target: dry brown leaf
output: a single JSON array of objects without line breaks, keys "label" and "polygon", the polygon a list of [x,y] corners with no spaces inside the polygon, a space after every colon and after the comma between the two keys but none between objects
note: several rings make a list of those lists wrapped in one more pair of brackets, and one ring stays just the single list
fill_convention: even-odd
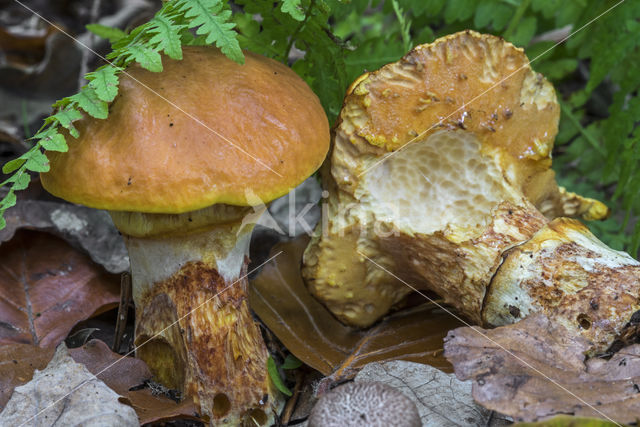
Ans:
[{"label": "dry brown leaf", "polygon": [[622,349],[609,360],[594,358],[585,361],[584,353],[589,349],[589,343],[560,325],[554,324],[542,313],[527,318],[515,324],[488,330],[477,327],[464,327],[450,332],[445,343],[445,355],[454,366],[457,377],[462,380],[473,380],[473,398],[487,408],[512,416],[517,421],[534,421],[560,414],[572,414],[577,416],[607,418],[620,423],[635,422],[640,411],[640,345],[635,345]]},{"label": "dry brown leaf", "polygon": [[133,407],[137,414],[141,425],[152,423],[168,421],[175,419],[190,419],[198,421],[203,421],[197,414],[196,407],[191,396],[179,403],[165,397],[152,395],[151,390],[145,389],[128,392],[126,398],[120,398],[121,402],[126,403]]},{"label": "dry brown leaf", "polygon": [[35,372],[31,381],[16,388],[0,415],[1,425],[6,426],[62,426],[67,425],[88,426],[111,425],[133,427],[138,426],[138,419],[135,411],[118,400],[120,396],[87,370],[85,366],[74,361],[63,342],[56,350],[53,357],[44,370]]},{"label": "dry brown leaf", "polygon": [[108,386],[122,397],[120,401],[133,407],[140,420],[140,424],[155,422],[167,421],[178,418],[200,420],[196,415],[196,408],[191,397],[179,403],[162,396],[154,396],[148,388],[132,391],[128,391],[133,387],[141,385],[152,376],[147,366],[142,360],[131,357],[125,357],[113,352],[103,341],[94,339],[81,347],[70,350],[71,357],[77,362],[84,364],[90,372],[94,374]]},{"label": "dry brown leaf", "polygon": [[21,193],[22,197],[16,205],[5,212],[6,227],[0,231],[0,243],[11,240],[18,229],[27,229],[47,232],[62,238],[75,247],[81,249],[89,255],[93,261],[101,265],[109,272],[118,274],[129,270],[129,263],[128,254],[122,238],[115,227],[109,215],[106,211],[55,201],[31,200],[24,200],[25,195]]},{"label": "dry brown leaf", "polygon": [[14,344],[0,345],[0,409],[4,408],[11,396],[15,387],[25,384],[31,380],[35,369],[43,370],[46,367],[54,352],[54,348],[42,348],[28,344]]},{"label": "dry brown leaf", "polygon": [[284,243],[280,243],[273,248],[271,255],[282,252],[273,263],[267,264],[251,283],[249,299],[252,308],[267,326],[295,356],[308,365],[327,375],[331,375],[334,380],[349,378],[356,374],[358,369],[370,362],[394,360],[405,360],[428,364],[446,370],[452,369],[442,355],[443,338],[449,330],[463,325],[450,315],[430,305],[423,305],[395,313],[368,329],[359,330],[343,325],[321,304],[311,296],[304,284],[300,272],[300,265],[302,253],[308,242],[307,236]]},{"label": "dry brown leaf", "polygon": [[115,307],[119,299],[119,277],[106,273],[85,255],[78,252],[61,239],[45,233],[22,230],[17,232],[14,238],[0,246],[0,268],[3,272],[0,276],[0,344],[19,343],[33,344],[42,347],[52,347],[61,342],[76,323],[87,318],[96,313]]},{"label": "dry brown leaf", "polygon": [[114,391],[122,396],[126,396],[130,388],[140,385],[146,380],[150,379],[152,375],[145,363],[142,360],[131,357],[126,357],[111,351],[107,344],[102,341],[97,339],[93,339],[81,347],[75,348],[69,350],[71,356],[76,362],[84,364],[91,373],[95,375]]}]

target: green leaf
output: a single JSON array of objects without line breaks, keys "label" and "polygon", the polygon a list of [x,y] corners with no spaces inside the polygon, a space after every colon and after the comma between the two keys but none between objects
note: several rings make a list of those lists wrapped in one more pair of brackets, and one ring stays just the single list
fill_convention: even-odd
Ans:
[{"label": "green leaf", "polygon": [[82,88],[80,92],[70,97],[73,102],[74,102],[91,116],[100,119],[105,119],[108,115],[108,107],[107,103],[101,100],[96,93],[94,89],[88,86]]},{"label": "green leaf", "polygon": [[281,367],[286,370],[291,370],[296,369],[302,366],[302,362],[292,354],[288,354],[290,355],[287,355],[284,362]]},{"label": "green leaf", "polygon": [[223,3],[219,0],[178,0],[176,3],[176,10],[184,13],[185,18],[191,18],[189,28],[197,28],[196,34],[206,36],[206,42],[210,44],[214,43],[228,57],[238,63],[244,63],[244,57],[237,38],[237,33],[232,29],[236,26],[233,22],[228,22],[232,14],[230,10],[223,10]]},{"label": "green leaf", "polygon": [[95,92],[99,99],[105,102],[112,102],[118,92],[118,87],[119,79],[117,74],[119,70],[110,65],[106,65],[97,69],[95,72],[90,73],[86,76],[89,81],[89,85]]},{"label": "green leaf", "polygon": [[[82,113],[76,109],[72,108],[67,108],[60,111],[51,117],[55,118],[60,124],[60,125],[67,129],[71,135],[76,139],[79,135],[77,129],[72,125],[73,121],[78,120],[82,118]],[[33,138],[40,138],[39,133]]]},{"label": "green leaf", "polygon": [[288,396],[292,396],[292,392],[288,389],[282,380],[279,373],[278,369],[274,360],[270,355],[267,361],[267,367],[269,375],[272,381],[278,390],[279,390],[284,394]]},{"label": "green leaf", "polygon": [[30,183],[31,177],[27,172],[23,171],[17,173],[11,177],[11,182],[13,182],[12,189],[16,191],[26,189]]},{"label": "green leaf", "polygon": [[507,39],[517,46],[527,46],[535,34],[537,26],[537,20],[535,16],[530,16],[521,20],[513,35]]},{"label": "green leaf", "polygon": [[64,152],[68,152],[68,147],[65,139],[63,135],[59,133],[56,128],[49,128],[53,130],[39,140],[40,145],[46,150],[51,151]]},{"label": "green leaf", "polygon": [[160,15],[153,18],[150,22],[149,33],[154,34],[154,35],[149,41],[150,44],[154,46],[154,49],[161,50],[171,58],[177,60],[182,59],[181,39],[180,34],[183,28],[186,28],[186,25],[179,25],[174,23],[167,17]]},{"label": "green leaf", "polygon": [[155,72],[161,72],[163,68],[160,54],[149,46],[137,44],[128,47],[128,53],[131,58],[140,64],[140,66],[150,71]]},{"label": "green leaf", "polygon": [[23,155],[27,159],[25,165],[26,169],[35,172],[49,172],[50,168],[49,162],[45,154],[37,148],[35,150],[31,150]]},{"label": "green leaf", "polygon": [[450,24],[457,21],[464,21],[472,17],[474,13],[476,4],[476,0],[449,0],[446,5],[444,17],[447,24]]},{"label": "green leaf", "polygon": [[283,0],[281,7],[282,12],[289,14],[292,18],[298,21],[303,21],[305,17],[305,12],[301,4],[301,0]]},{"label": "green leaf", "polygon": [[495,1],[482,1],[476,9],[474,17],[474,26],[478,28],[483,28],[488,27],[493,18],[494,12],[496,6]]},{"label": "green leaf", "polygon": [[87,30],[100,37],[108,40],[112,44],[123,38],[127,36],[125,32],[117,28],[105,26],[100,24],[94,24],[96,23],[86,25]]},{"label": "green leaf", "polygon": [[18,158],[8,161],[2,168],[2,172],[5,174],[9,174],[20,168],[26,161],[27,160],[22,158]]},{"label": "green leaf", "polygon": [[0,202],[0,210],[4,211],[9,208],[16,205],[17,200],[15,194],[13,190],[10,190],[7,194]]}]

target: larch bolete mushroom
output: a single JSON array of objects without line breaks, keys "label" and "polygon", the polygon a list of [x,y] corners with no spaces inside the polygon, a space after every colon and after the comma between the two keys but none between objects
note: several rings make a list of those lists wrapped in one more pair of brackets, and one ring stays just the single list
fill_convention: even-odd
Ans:
[{"label": "larch bolete mushroom", "polygon": [[[413,290],[394,276],[416,287],[436,292],[468,318],[478,324],[492,323],[504,309],[503,301],[492,301],[494,315],[485,313],[486,297],[491,294],[492,283],[510,249],[526,243],[554,217],[576,216],[585,219],[603,219],[609,212],[603,203],[574,194],[557,185],[551,166],[551,154],[559,120],[559,107],[552,85],[532,70],[523,50],[500,38],[466,31],[441,38],[430,44],[416,47],[400,60],[358,78],[349,88],[335,131],[330,162],[323,170],[323,186],[329,191],[328,214],[305,252],[303,274],[311,292],[345,323],[363,327],[371,325]],[[529,305],[531,311],[557,306],[562,298],[579,293],[584,283],[554,293],[555,301]],[[620,317],[628,319],[639,305],[627,306]],[[594,239],[585,228],[573,227],[589,241]],[[593,255],[606,257],[602,243],[588,247],[603,249]],[[567,320],[580,327],[573,313],[565,313]]]},{"label": "larch bolete mushroom", "polygon": [[213,47],[184,47],[183,61],[164,60],[164,72],[154,73],[132,66],[121,78],[119,94],[111,106],[107,120],[83,119],[75,124],[81,135],[76,141],[70,137],[68,154],[49,153],[51,171],[42,175],[43,186],[54,195],[79,204],[109,210],[129,249],[136,316],[135,344],[139,355],[162,383],[192,397],[213,425],[238,424],[247,419],[251,425],[269,425],[282,400],[270,381],[266,368],[268,355],[259,329],[249,310],[246,289],[247,253],[254,221],[243,221],[248,214],[255,215],[254,206],[285,194],[315,171],[323,161],[329,146],[329,124],[319,101],[303,80],[285,65],[246,51],[244,66],[229,60]]}]

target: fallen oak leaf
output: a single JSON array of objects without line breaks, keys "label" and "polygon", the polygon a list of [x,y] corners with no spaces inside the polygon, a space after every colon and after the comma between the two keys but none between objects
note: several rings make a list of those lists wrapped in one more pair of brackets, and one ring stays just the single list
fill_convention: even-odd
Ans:
[{"label": "fallen oak leaf", "polygon": [[190,397],[178,403],[166,397],[154,395],[149,388],[138,390],[130,390],[149,379],[152,375],[144,361],[131,357],[126,357],[112,351],[107,344],[100,340],[94,339],[81,347],[70,350],[71,357],[77,362],[85,365],[90,372],[121,396],[119,400],[131,406],[136,412],[141,424],[156,422],[162,422],[180,418],[202,421],[196,414],[196,407]]},{"label": "fallen oak leaf", "polygon": [[29,344],[21,344],[13,343],[0,346],[0,409],[4,407],[9,400],[15,387],[25,384],[31,380],[36,369],[43,370],[47,365],[54,353],[54,348],[43,348]]},{"label": "fallen oak leaf", "polygon": [[120,402],[128,404],[136,411],[141,425],[149,423],[155,423],[169,421],[177,419],[189,419],[202,422],[207,420],[198,417],[197,408],[190,396],[178,403],[166,397],[153,395],[149,387],[141,390],[129,391],[126,396],[119,398]]},{"label": "fallen oak leaf", "polygon": [[250,306],[267,326],[298,359],[335,380],[339,380],[353,377],[362,366],[374,361],[405,360],[428,364],[443,369],[452,369],[442,355],[442,341],[447,331],[463,324],[439,309],[430,305],[424,305],[394,313],[367,330],[359,330],[343,325],[320,303],[309,293],[301,277],[300,268],[302,253],[308,241],[308,237],[304,236],[288,242],[281,243],[272,248],[272,253],[283,252],[273,263],[267,264],[251,283],[249,295]]},{"label": "fallen oak leaf", "polygon": [[119,300],[119,281],[117,277],[106,273],[85,255],[78,252],[62,240],[49,234],[24,230],[19,230],[12,240],[0,246],[0,267],[3,271],[0,281],[0,344],[19,343],[27,343],[45,347],[55,346],[63,340],[75,324],[93,315],[114,307]]},{"label": "fallen oak leaf", "polygon": [[461,380],[473,380],[473,396],[476,401],[488,408],[513,417],[517,421],[536,421],[560,414],[604,418],[620,423],[635,422],[640,411],[640,345],[629,346],[617,353],[609,360],[594,358],[586,360],[584,355],[591,346],[587,340],[572,333],[563,326],[552,322],[543,314],[537,314],[514,324],[487,330],[477,327],[463,327],[450,332],[445,341],[445,356],[454,366],[456,376]]},{"label": "fallen oak leaf", "polygon": [[6,227],[0,231],[0,243],[11,240],[18,229],[28,229],[48,232],[64,239],[73,246],[81,249],[88,253],[93,261],[103,266],[108,272],[118,274],[129,270],[129,260],[123,239],[115,227],[108,213],[104,211],[66,203],[37,200],[21,200],[13,207],[7,210],[4,215],[6,222]]},{"label": "fallen oak leaf", "polygon": [[44,370],[35,372],[31,381],[15,389],[11,398],[0,414],[2,425],[105,425],[138,426],[138,419],[134,410],[118,401],[118,395],[88,371],[84,365],[76,362],[70,357],[64,342],[57,348],[53,357]]},{"label": "fallen oak leaf", "polygon": [[152,377],[152,375],[147,366],[142,360],[131,357],[123,356],[112,351],[107,344],[102,341],[97,339],[93,339],[81,347],[75,348],[69,350],[71,356],[76,362],[84,364],[90,372],[121,396],[126,396],[131,388],[137,386]]}]

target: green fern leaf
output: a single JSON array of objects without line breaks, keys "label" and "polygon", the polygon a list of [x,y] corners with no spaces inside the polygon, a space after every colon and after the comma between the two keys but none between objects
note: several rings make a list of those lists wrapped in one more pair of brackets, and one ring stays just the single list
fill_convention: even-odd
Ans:
[{"label": "green fern leaf", "polygon": [[22,171],[15,174],[7,181],[13,183],[12,190],[17,191],[26,189],[32,177],[23,169]]},{"label": "green fern leaf", "polygon": [[40,138],[39,143],[45,150],[63,152],[68,152],[68,147],[66,141],[63,135],[58,132],[57,128],[51,127],[47,129],[46,133],[39,137]]},{"label": "green fern leaf", "polygon": [[101,100],[96,93],[94,89],[88,86],[84,86],[79,93],[70,97],[70,99],[91,116],[100,119],[105,119],[108,115],[108,107],[107,103]]},{"label": "green fern leaf", "polygon": [[45,154],[38,148],[34,150],[30,150],[24,155],[26,159],[25,168],[31,171],[40,173],[44,172],[48,172],[50,168],[49,162]]},{"label": "green fern leaf", "polygon": [[149,33],[154,34],[154,36],[149,40],[149,44],[153,45],[155,49],[164,51],[170,58],[177,60],[182,59],[181,38],[180,33],[187,25],[179,25],[174,23],[168,18],[159,14],[150,21]]},{"label": "green fern leaf", "polygon": [[110,27],[99,24],[88,24],[86,26],[87,30],[101,38],[108,39],[111,44],[115,43],[128,35],[125,32],[117,28]]},{"label": "green fern leaf", "polygon": [[9,208],[15,205],[17,201],[15,194],[13,190],[10,190],[4,198],[0,202],[0,210],[4,211]]},{"label": "green fern leaf", "polygon": [[2,171],[4,174],[8,174],[13,172],[19,169],[26,161],[27,160],[22,158],[18,158],[12,160],[8,162],[2,167]]},{"label": "green fern leaf", "polygon": [[294,19],[298,21],[303,21],[305,17],[305,13],[303,8],[301,4],[301,0],[282,0],[281,10],[282,12],[290,15]]},{"label": "green fern leaf", "polygon": [[[75,109],[71,108],[67,108],[61,110],[52,117],[60,123],[60,125],[67,129],[71,135],[76,139],[79,135],[77,130],[73,125],[73,121],[78,120],[82,118],[82,113]],[[36,134],[33,138],[39,138],[41,134]]]},{"label": "green fern leaf", "polygon": [[161,72],[163,69],[160,54],[149,46],[139,45],[133,45],[128,47],[128,57],[134,60],[139,63],[141,67],[153,72]]},{"label": "green fern leaf", "polygon": [[118,92],[118,85],[119,79],[117,74],[119,70],[113,66],[107,65],[99,68],[94,72],[86,74],[89,81],[89,86],[94,89],[99,99],[105,102],[112,102]]},{"label": "green fern leaf", "polygon": [[244,63],[244,57],[237,38],[237,34],[233,29],[236,23],[228,22],[232,14],[230,10],[223,10],[223,5],[221,1],[217,0],[181,0],[176,2],[176,10],[184,14],[185,18],[190,19],[189,28],[197,28],[196,34],[201,35],[206,35],[206,43],[210,44],[214,43],[226,56],[238,63]]}]

